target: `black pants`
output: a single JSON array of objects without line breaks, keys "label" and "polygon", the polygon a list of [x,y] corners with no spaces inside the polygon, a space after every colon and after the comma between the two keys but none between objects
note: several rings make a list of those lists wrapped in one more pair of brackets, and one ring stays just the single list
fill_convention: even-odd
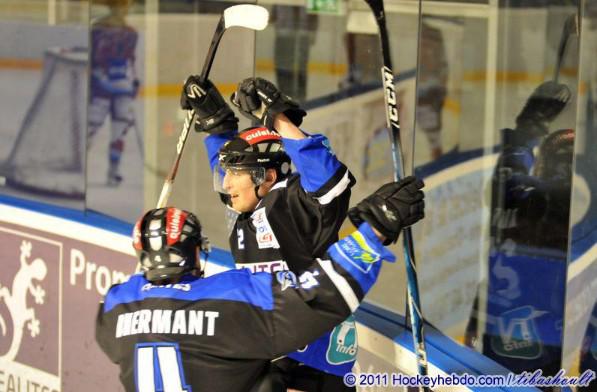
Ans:
[{"label": "black pants", "polygon": [[283,358],[272,363],[270,371],[272,386],[272,392],[285,392],[288,387],[299,391],[312,392],[356,392],[356,387],[347,387],[343,381],[343,377],[330,374],[324,372],[302,364],[290,358]]}]

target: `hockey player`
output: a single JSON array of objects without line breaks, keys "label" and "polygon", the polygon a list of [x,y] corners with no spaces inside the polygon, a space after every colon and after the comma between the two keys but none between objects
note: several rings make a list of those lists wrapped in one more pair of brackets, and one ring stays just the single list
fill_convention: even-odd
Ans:
[{"label": "hockey player", "polygon": [[[135,226],[133,243],[144,271],[134,275],[126,282],[111,287],[99,309],[96,326],[96,339],[109,359],[120,366],[120,378],[127,391],[175,391],[246,392],[268,368],[270,360],[306,344],[344,320],[355,310],[378,276],[382,260],[394,261],[394,256],[382,246],[381,241],[395,242],[402,229],[422,218],[424,213],[422,182],[411,177],[400,182],[387,184],[359,203],[351,215],[359,229],[350,236],[329,247],[322,258],[314,259],[300,275],[287,271],[253,274],[246,269],[234,270],[203,278],[197,255],[205,245],[199,222],[193,214],[172,207],[148,211]],[[292,254],[287,260],[292,263]]]},{"label": "hockey player", "polygon": [[138,91],[139,85],[135,68],[135,51],[138,38],[137,32],[127,24],[125,18],[130,5],[130,0],[102,0],[97,3],[109,5],[110,14],[93,23],[91,31],[91,74],[89,116],[89,139],[92,140],[109,115],[111,122],[111,133],[108,158],[109,164],[107,176],[107,185],[116,186],[122,181],[122,176],[119,171],[119,167],[124,147],[124,138],[126,133],[131,126],[135,126],[134,115],[134,99]]},{"label": "hockey player", "polygon": [[[483,354],[515,372],[542,370],[544,376],[555,375],[562,366],[562,329],[564,310],[566,265],[574,141],[574,130],[563,129],[548,133],[548,123],[554,120],[565,107],[571,96],[568,88],[564,85],[549,81],[539,86],[529,98],[516,119],[516,129],[503,129],[503,148],[492,180],[491,221],[491,246],[489,258],[486,304],[479,304],[480,294],[475,300],[473,314],[466,331],[466,343],[473,346],[478,339],[482,342]],[[487,314],[479,334],[477,312],[483,307]]]},{"label": "hockey player", "polygon": [[[194,108],[198,116],[196,129],[210,134],[205,141],[217,189],[232,208],[240,213],[230,234],[230,249],[238,267],[248,268],[255,272],[274,272],[287,269],[300,274],[314,258],[323,256],[326,249],[338,239],[338,230],[346,217],[351,187],[355,181],[351,173],[337,158],[330,149],[328,139],[321,135],[307,135],[298,128],[306,114],[293,100],[279,91],[272,83],[260,78],[249,78],[240,83],[233,101],[243,114],[265,126],[246,130],[238,134],[236,130],[237,119],[216,88],[209,81],[202,86],[197,78],[190,76],[187,81],[181,99],[183,109]],[[350,339],[332,339],[333,332],[327,334],[303,349],[273,363],[273,384],[307,391],[332,390],[336,391],[355,390],[345,386],[342,380],[344,374],[351,371],[356,355],[356,334],[353,319],[348,319],[343,329],[351,332]],[[291,160],[297,169],[297,173],[291,173],[290,165]],[[192,91],[203,91],[199,97]]]}]

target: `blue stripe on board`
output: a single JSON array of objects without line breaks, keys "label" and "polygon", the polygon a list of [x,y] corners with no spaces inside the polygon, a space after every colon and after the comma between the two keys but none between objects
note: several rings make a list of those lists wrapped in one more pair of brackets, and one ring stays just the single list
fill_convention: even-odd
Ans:
[{"label": "blue stripe on board", "polygon": [[[134,224],[129,223],[88,209],[86,212],[65,207],[48,204],[41,202],[13,197],[0,194],[0,204],[4,204],[18,208],[26,209],[32,211],[84,224],[108,231],[127,236],[131,236]],[[217,248],[213,247],[209,257],[210,262],[224,266],[229,266],[235,264],[230,252]]]},{"label": "blue stripe on board", "polygon": [[[485,356],[461,345],[444,335],[426,322],[425,327],[425,338],[428,358],[432,364],[448,374],[453,372],[459,374],[467,373],[473,375],[506,375],[508,370]],[[405,327],[405,317],[397,314],[370,303],[364,302],[355,313],[357,321],[370,328],[380,333],[401,346],[413,351],[413,342],[412,335]],[[539,391],[535,388],[505,388],[487,388],[469,387],[474,391],[484,392],[491,391]]]},{"label": "blue stripe on board", "polygon": [[104,214],[90,210],[82,211],[66,207],[58,206],[36,201],[0,194],[0,203],[41,213],[54,216],[103,229],[117,233],[129,236],[131,235],[133,228],[132,224]]},{"label": "blue stripe on board", "polygon": [[[415,168],[415,174],[420,177],[424,178],[464,162],[481,157],[488,154],[488,150],[481,148],[460,152],[456,147],[444,154],[436,160]],[[490,154],[499,152],[502,146],[496,146],[489,151]]]},{"label": "blue stripe on board", "polygon": [[[311,110],[357,96],[383,87],[381,81],[377,82],[371,82],[355,85],[348,88],[309,100],[304,103],[303,107],[307,112]],[[395,81],[398,82],[404,81],[416,77],[416,69],[410,69],[412,70],[405,71],[395,76]],[[381,79],[381,73],[380,75],[380,81]]]}]

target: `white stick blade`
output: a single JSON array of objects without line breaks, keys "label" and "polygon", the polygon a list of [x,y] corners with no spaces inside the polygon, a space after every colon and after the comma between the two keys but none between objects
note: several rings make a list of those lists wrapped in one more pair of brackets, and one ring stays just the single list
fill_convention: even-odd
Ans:
[{"label": "white stick blade", "polygon": [[250,4],[242,4],[238,5],[232,6],[224,10],[225,28],[234,27],[243,27],[255,30],[263,30],[268,25],[269,13],[264,7]]}]

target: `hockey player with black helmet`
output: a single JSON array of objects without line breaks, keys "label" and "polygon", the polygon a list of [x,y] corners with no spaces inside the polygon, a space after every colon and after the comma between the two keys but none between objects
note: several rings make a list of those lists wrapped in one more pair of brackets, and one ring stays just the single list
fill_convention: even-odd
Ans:
[{"label": "hockey player with black helmet", "polygon": [[[299,274],[308,266],[313,258],[322,256],[327,248],[338,239],[338,232],[347,212],[351,188],[355,182],[351,173],[330,149],[328,139],[322,135],[309,135],[298,128],[306,114],[295,101],[281,92],[269,81],[258,77],[243,79],[231,100],[242,114],[262,125],[237,132],[237,119],[212,82],[201,83],[197,77],[192,76],[187,79],[181,98],[182,109],[194,109],[197,114],[196,131],[209,133],[205,140],[216,189],[231,208],[239,212],[230,235],[230,249],[238,267],[248,268],[254,272],[275,272],[288,269]],[[352,339],[343,347],[331,340],[331,333],[326,334],[303,350],[273,364],[273,384],[280,389],[293,388],[307,391],[326,390],[355,390],[344,385],[341,377],[352,370],[356,354],[355,326],[351,317],[344,327],[352,332]],[[199,97],[192,92],[198,90],[205,92]],[[291,172],[290,162],[296,167],[296,172]]]},{"label": "hockey player with black helmet", "polygon": [[566,85],[550,80],[539,85],[529,97],[515,119],[516,127],[502,129],[502,147],[491,182],[491,195],[490,244],[487,265],[487,281],[480,285],[465,333],[465,344],[481,348],[483,354],[516,373],[541,369],[543,376],[555,376],[562,366],[562,339],[561,326],[564,318],[565,276],[566,261],[569,238],[570,201],[573,169],[575,131],[571,129],[561,129],[550,132],[550,125],[566,107],[572,96],[570,90]]},{"label": "hockey player with black helmet", "polygon": [[[208,251],[207,240],[202,236],[199,221],[192,213],[171,207],[148,211],[135,225],[133,243],[143,270],[130,277],[129,281],[111,287],[99,309],[96,325],[96,339],[105,354],[120,367],[120,378],[126,391],[181,391],[248,392],[268,370],[270,361],[308,343],[344,320],[353,312],[376,281],[383,260],[392,262],[396,258],[382,245],[383,241],[394,242],[403,228],[415,223],[424,216],[423,182],[412,177],[399,182],[387,184],[357,205],[350,216],[360,228],[349,236],[330,246],[321,258],[314,258],[300,275],[291,271],[254,274],[245,269],[227,271],[204,278],[197,254]],[[293,263],[291,254],[287,261]]]}]

